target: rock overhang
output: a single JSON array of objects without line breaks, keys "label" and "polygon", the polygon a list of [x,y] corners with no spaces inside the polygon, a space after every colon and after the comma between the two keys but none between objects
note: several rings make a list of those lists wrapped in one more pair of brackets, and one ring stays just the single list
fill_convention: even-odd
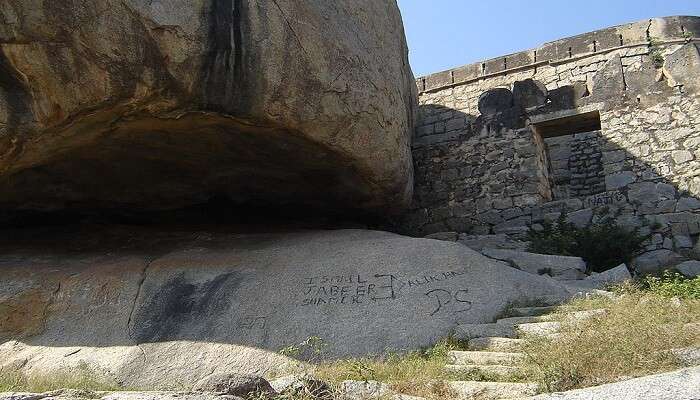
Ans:
[{"label": "rock overhang", "polygon": [[[136,211],[174,209],[204,203],[212,199],[228,199],[232,208],[248,205],[301,206],[317,210],[347,210],[378,214],[401,209],[410,202],[412,187],[411,138],[416,95],[398,8],[394,3],[378,4],[368,1],[358,13],[342,3],[260,4],[246,1],[154,2],[129,1],[109,7],[105,0],[106,13],[92,12],[98,6],[77,4],[57,12],[47,5],[11,1],[1,15],[12,24],[1,30],[0,67],[6,73],[0,81],[0,205],[3,210],[68,210],[85,208]],[[315,23],[338,17],[337,24]],[[291,23],[289,17],[309,23]]]}]

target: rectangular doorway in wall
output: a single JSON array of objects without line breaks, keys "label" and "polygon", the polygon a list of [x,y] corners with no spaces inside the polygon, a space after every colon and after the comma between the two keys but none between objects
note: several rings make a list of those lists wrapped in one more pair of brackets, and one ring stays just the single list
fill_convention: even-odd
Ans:
[{"label": "rectangular doorway in wall", "polygon": [[601,128],[600,115],[598,111],[593,111],[565,117],[546,120],[533,125],[535,133],[540,136],[547,167],[546,174],[548,178],[553,200],[583,197],[605,192],[605,178],[602,159],[601,144]]}]

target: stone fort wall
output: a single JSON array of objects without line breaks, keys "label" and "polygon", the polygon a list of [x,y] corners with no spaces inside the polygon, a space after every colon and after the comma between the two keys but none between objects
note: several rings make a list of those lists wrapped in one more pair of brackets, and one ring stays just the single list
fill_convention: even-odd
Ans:
[{"label": "stone fort wall", "polygon": [[403,232],[421,236],[446,231],[480,235],[502,233],[521,238],[530,227],[557,216],[566,207],[570,219],[580,225],[590,223],[592,214],[604,207],[612,211],[623,225],[638,226],[653,235],[646,248],[660,258],[693,248],[700,233],[700,42],[700,17],[666,17],[614,27],[548,43],[538,48],[417,78],[419,93],[418,123],[413,143],[415,174],[415,193],[411,209],[399,223]]}]

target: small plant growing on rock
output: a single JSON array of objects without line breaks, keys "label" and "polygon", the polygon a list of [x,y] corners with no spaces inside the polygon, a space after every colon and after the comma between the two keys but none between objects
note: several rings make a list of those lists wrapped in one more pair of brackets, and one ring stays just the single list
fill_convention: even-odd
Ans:
[{"label": "small plant growing on rock", "polygon": [[293,344],[285,347],[279,350],[279,353],[285,356],[295,358],[303,358],[309,360],[309,361],[318,359],[323,353],[327,345],[321,337],[312,336],[298,344]]},{"label": "small plant growing on rock", "polygon": [[640,234],[639,228],[628,230],[618,224],[608,209],[602,209],[594,216],[592,224],[581,228],[568,221],[566,209],[562,212],[556,221],[545,221],[541,230],[529,229],[528,238],[531,243],[528,250],[537,253],[571,256],[578,256],[585,260],[590,270],[597,272],[601,272],[614,267],[622,263],[627,263],[643,249],[643,243],[648,237]]},{"label": "small plant growing on rock", "polygon": [[691,299],[700,300],[700,277],[691,278],[687,278],[677,272],[665,271],[661,277],[648,276],[641,282],[641,286],[647,289],[651,292],[660,296],[667,297],[675,297],[683,299]]},{"label": "small plant growing on rock", "polygon": [[662,68],[665,62],[665,59],[662,52],[660,47],[662,43],[660,39],[651,37],[649,40],[649,54],[655,67],[658,68]]}]

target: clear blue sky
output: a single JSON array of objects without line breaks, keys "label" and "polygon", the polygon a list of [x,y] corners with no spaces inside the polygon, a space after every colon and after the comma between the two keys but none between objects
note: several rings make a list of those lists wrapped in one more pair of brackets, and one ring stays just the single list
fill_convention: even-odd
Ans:
[{"label": "clear blue sky", "polygon": [[402,14],[409,44],[411,64],[415,75],[420,76],[454,67],[535,47],[546,42],[611,26],[658,16],[683,15],[700,15],[700,0],[492,0],[398,0]]}]

